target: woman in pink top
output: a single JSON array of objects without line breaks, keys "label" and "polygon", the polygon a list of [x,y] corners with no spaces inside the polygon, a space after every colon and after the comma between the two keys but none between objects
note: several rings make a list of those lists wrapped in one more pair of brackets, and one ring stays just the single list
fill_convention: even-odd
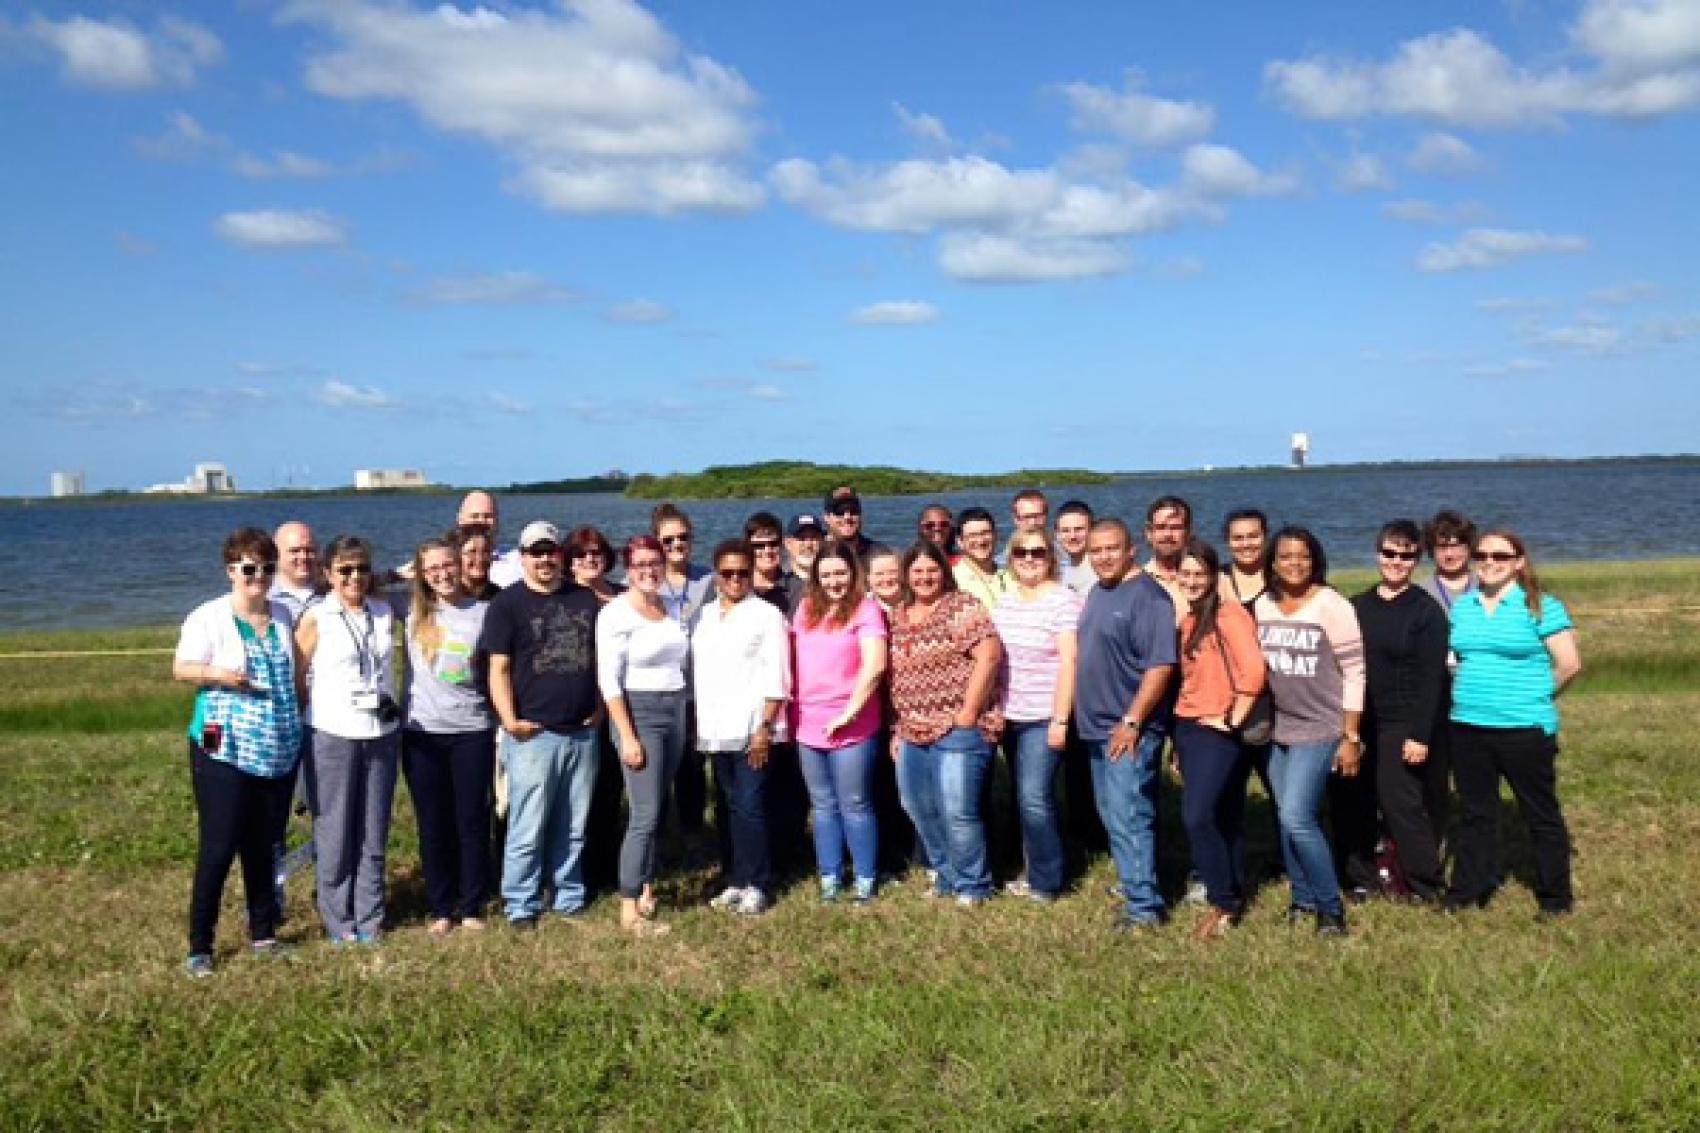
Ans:
[{"label": "woman in pink top", "polygon": [[822,548],[812,565],[803,598],[791,623],[795,660],[796,734],[801,764],[814,815],[814,835],[822,900],[829,903],[839,897],[845,844],[849,846],[855,876],[854,897],[859,904],[873,899],[877,878],[878,827],[871,804],[872,768],[877,754],[881,712],[877,691],[888,661],[886,620],[875,600],[867,596],[859,559],[848,545],[833,539]]}]

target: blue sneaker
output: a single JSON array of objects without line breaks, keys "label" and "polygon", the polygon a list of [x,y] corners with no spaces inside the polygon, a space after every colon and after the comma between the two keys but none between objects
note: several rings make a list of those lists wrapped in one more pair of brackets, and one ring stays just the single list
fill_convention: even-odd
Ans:
[{"label": "blue sneaker", "polygon": [[215,969],[214,960],[211,954],[205,953],[192,953],[187,956],[184,965],[184,970],[187,976],[193,979],[203,979],[213,976]]}]

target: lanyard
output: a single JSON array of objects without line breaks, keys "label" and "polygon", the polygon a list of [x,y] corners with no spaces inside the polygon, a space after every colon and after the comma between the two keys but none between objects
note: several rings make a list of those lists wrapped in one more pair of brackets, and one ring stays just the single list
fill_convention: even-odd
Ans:
[{"label": "lanyard", "polygon": [[346,628],[356,651],[362,680],[375,685],[377,671],[375,631],[373,617],[369,609],[364,609],[365,619],[365,635],[358,635],[352,622],[345,608],[339,608],[339,614]]}]

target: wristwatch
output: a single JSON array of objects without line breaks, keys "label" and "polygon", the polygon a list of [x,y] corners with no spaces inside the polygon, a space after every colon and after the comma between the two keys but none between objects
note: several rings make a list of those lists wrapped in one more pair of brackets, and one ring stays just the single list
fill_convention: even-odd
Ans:
[{"label": "wristwatch", "polygon": [[1121,721],[1123,725],[1137,732],[1141,729],[1142,723],[1138,718],[1130,716],[1124,716]]},{"label": "wristwatch", "polygon": [[1358,747],[1363,747],[1363,742],[1361,738],[1358,734],[1350,733],[1344,733],[1342,738]]}]

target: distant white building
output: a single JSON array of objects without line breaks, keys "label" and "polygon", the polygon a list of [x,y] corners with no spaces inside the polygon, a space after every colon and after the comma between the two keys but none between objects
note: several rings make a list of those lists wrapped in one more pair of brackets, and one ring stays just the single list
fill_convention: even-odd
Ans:
[{"label": "distant white building", "polygon": [[237,491],[236,482],[222,463],[205,462],[195,465],[194,470],[184,482],[155,484],[146,489],[149,494],[229,494]]},{"label": "distant white building", "polygon": [[422,471],[415,469],[381,469],[377,470],[357,470],[354,475],[354,486],[356,490],[374,490],[424,488],[430,486]]},{"label": "distant white building", "polygon": [[79,471],[54,471],[50,478],[50,492],[53,497],[62,497],[79,496],[86,493],[85,473]]},{"label": "distant white building", "polygon": [[1310,446],[1310,441],[1307,433],[1297,432],[1291,436],[1291,467],[1295,469],[1301,469],[1307,466]]}]

